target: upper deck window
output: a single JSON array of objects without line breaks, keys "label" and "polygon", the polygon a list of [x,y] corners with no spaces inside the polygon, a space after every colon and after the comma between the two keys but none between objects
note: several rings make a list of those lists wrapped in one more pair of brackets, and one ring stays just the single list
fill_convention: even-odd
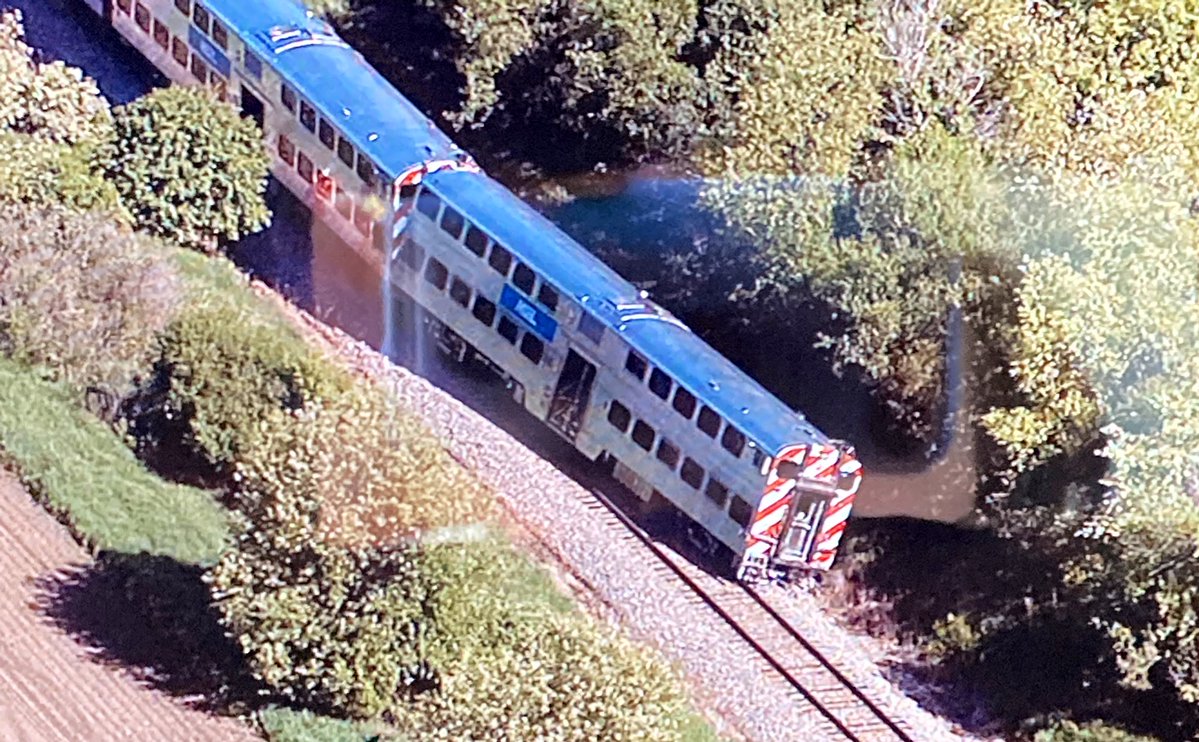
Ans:
[{"label": "upper deck window", "polygon": [[648,368],[648,364],[643,358],[633,351],[629,351],[625,364],[625,369],[633,375],[639,380],[644,380]]},{"label": "upper deck window", "polygon": [[675,393],[672,404],[673,408],[682,416],[689,419],[694,415],[697,404],[696,398],[688,391],[682,387],[678,387]]},{"label": "upper deck window", "polygon": [[527,295],[532,295],[536,279],[536,274],[523,263],[517,262],[516,266],[512,274],[513,283],[523,292]]},{"label": "upper deck window", "polygon": [[456,210],[446,206],[443,211],[441,222],[441,229],[452,237],[456,239],[460,237],[465,225],[465,218]]},{"label": "upper deck window", "polygon": [[201,5],[198,2],[193,8],[193,12],[192,16],[194,22],[205,34],[209,34],[210,30],[211,18],[209,12]]},{"label": "upper deck window", "polygon": [[214,19],[212,22],[211,36],[215,44],[221,48],[227,50],[228,46],[228,38],[226,28],[219,22]]},{"label": "upper deck window", "polygon": [[697,427],[711,438],[715,438],[719,431],[721,423],[721,419],[719,415],[705,404],[701,407],[699,415],[697,419]]},{"label": "upper deck window", "polygon": [[361,180],[369,187],[375,186],[377,182],[376,175],[376,169],[372,161],[361,153],[358,154],[356,170]]},{"label": "upper deck window", "polygon": [[511,253],[504,247],[498,244],[493,244],[488,259],[489,265],[498,273],[506,277],[511,267],[512,259]]},{"label": "upper deck window", "polygon": [[315,132],[317,119],[315,109],[305,101],[300,101],[300,108],[299,119],[302,125],[311,132]]},{"label": "upper deck window", "polygon": [[441,206],[440,199],[432,193],[427,191],[422,191],[417,201],[417,210],[422,214],[432,220],[436,220]]},{"label": "upper deck window", "polygon": [[673,383],[669,375],[655,367],[650,374],[649,387],[652,392],[661,399],[665,400],[669,397]]},{"label": "upper deck window", "polygon": [[258,56],[245,49],[243,59],[243,65],[247,72],[257,79],[261,79],[262,73],[262,61]]},{"label": "upper deck window", "polygon": [[337,152],[338,156],[349,168],[355,168],[355,150],[351,142],[344,137],[338,139]]},{"label": "upper deck window", "polygon": [[746,437],[738,430],[730,424],[725,429],[721,439],[722,446],[729,452],[735,456],[739,457],[746,443]]},{"label": "upper deck window", "polygon": [[318,129],[318,138],[321,143],[331,150],[335,147],[336,134],[332,125],[326,120],[322,118],[319,122]]},{"label": "upper deck window", "polygon": [[280,91],[280,98],[281,102],[285,108],[295,114],[297,102],[296,95],[293,89],[289,86],[282,83]]},{"label": "upper deck window", "polygon": [[477,256],[481,258],[485,254],[489,240],[485,233],[472,225],[467,231],[465,242],[468,249]]},{"label": "upper deck window", "polygon": [[559,297],[557,292],[543,280],[538,291],[538,301],[550,311],[552,312],[556,311]]},{"label": "upper deck window", "polygon": [[580,333],[598,345],[602,339],[604,331],[604,326],[600,320],[592,315],[585,311],[581,314],[578,325]]}]

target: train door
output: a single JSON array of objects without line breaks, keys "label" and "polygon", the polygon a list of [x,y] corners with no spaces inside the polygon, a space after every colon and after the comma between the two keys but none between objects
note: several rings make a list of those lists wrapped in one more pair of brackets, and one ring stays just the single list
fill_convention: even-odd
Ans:
[{"label": "train door", "polygon": [[265,108],[263,103],[244,83],[241,87],[241,108],[244,115],[254,120],[260,128],[264,128],[264,124]]},{"label": "train door", "polygon": [[582,420],[589,401],[596,373],[596,366],[571,349],[563,366],[549,409],[547,420],[549,425],[571,441],[575,439],[581,426]]}]

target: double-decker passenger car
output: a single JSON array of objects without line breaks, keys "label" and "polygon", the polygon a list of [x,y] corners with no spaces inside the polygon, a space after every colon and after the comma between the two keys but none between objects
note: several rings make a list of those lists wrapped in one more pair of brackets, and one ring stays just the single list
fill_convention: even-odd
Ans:
[{"label": "double-decker passenger car", "polygon": [[735,556],[733,570],[744,580],[796,569],[827,569],[832,562],[862,476],[852,446],[829,439],[707,345],[683,324],[490,177],[325,24],[292,0],[106,0],[100,11],[119,33],[176,83],[207,86],[261,125],[274,158],[273,174],[378,270],[385,282],[420,307],[423,327],[442,350],[461,360],[478,359],[502,377],[523,406],[589,458],[609,464],[613,476],[641,499],[665,502]]}]

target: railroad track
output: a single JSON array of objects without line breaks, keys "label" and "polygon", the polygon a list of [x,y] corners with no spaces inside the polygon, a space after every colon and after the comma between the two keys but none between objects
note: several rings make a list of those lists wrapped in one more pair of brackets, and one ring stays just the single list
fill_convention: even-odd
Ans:
[{"label": "railroad track", "polygon": [[840,671],[835,663],[804,637],[756,588],[714,576],[656,540],[601,491],[591,489],[595,500],[584,505],[594,511],[602,511],[613,529],[620,528],[660,559],[659,570],[670,574],[690,589],[696,602],[700,602],[717,614],[745,643],[755,656],[755,661],[766,672],[781,678],[801,700],[816,709],[823,718],[819,741],[841,739],[856,742],[917,742],[913,732],[905,721],[895,719],[863,689]]}]

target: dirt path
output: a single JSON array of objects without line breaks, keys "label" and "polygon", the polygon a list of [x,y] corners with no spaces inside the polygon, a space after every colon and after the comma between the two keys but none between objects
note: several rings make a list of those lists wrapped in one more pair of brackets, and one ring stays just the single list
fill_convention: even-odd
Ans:
[{"label": "dirt path", "polygon": [[46,619],[37,608],[36,581],[86,565],[90,560],[63,527],[36,505],[8,472],[0,469],[0,718],[0,739],[8,742],[140,740],[258,740],[249,728],[233,719],[215,717],[186,708],[182,702],[144,686],[115,667],[101,665],[89,657],[89,651]]}]

